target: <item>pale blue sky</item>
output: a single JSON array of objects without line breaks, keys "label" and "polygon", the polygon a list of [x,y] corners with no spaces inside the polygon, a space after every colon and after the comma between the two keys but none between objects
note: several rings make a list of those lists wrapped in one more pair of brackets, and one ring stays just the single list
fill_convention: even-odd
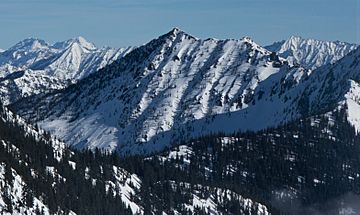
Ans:
[{"label": "pale blue sky", "polygon": [[99,46],[107,45],[117,47],[132,45],[141,45],[158,36],[167,32],[173,27],[177,27],[197,37],[204,38],[212,37],[221,38],[240,38],[244,36],[250,36],[257,42],[263,45],[287,38],[291,35],[297,35],[307,38],[313,38],[325,40],[338,40],[356,43],[360,43],[360,0],[0,0],[0,48],[4,49],[27,37],[35,37],[44,39],[50,42],[59,41],[78,36],[82,36]]}]

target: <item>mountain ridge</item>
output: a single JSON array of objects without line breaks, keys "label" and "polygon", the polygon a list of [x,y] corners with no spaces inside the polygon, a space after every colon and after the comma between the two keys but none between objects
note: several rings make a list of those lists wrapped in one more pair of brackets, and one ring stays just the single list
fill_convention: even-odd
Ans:
[{"label": "mountain ridge", "polygon": [[278,42],[276,42],[271,45],[264,47],[272,51],[278,53],[279,56],[284,58],[291,62],[304,66],[305,68],[314,70],[316,68],[329,64],[333,63],[340,59],[350,52],[356,49],[359,45],[345,42],[337,41],[328,41],[313,39],[305,39],[299,36],[291,36],[289,39]]}]

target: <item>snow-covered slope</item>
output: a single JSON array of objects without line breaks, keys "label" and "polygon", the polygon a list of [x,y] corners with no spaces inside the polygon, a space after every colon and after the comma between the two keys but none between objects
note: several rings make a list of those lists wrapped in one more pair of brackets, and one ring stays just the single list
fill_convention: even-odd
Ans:
[{"label": "snow-covered slope", "polygon": [[[66,87],[70,83],[74,83],[80,79],[85,77],[101,68],[126,55],[132,48],[126,48],[116,49],[105,47],[100,49],[91,43],[87,42],[84,38],[80,37],[51,45],[42,40],[30,38],[22,41],[0,54],[0,77],[5,78],[16,72],[19,77],[19,71],[26,71],[27,76],[31,76],[30,79],[25,75],[17,79],[17,83],[1,83],[2,93],[3,97],[11,99],[3,99],[3,102],[8,103],[12,102],[21,97],[32,95],[37,93]],[[51,79],[51,83],[44,82],[44,79]],[[14,92],[15,87],[19,93]],[[29,90],[30,83],[32,85]],[[26,85],[26,89],[22,88]],[[25,90],[27,93],[23,93]]]},{"label": "snow-covered slope", "polygon": [[[35,214],[41,209],[43,212],[43,214],[49,215],[49,211],[48,207],[44,204],[36,197],[32,197],[33,204],[32,208],[25,205],[24,197],[26,194],[25,187],[26,185],[21,176],[13,169],[9,168],[10,173],[13,178],[10,183],[5,180],[5,171],[6,163],[0,163],[0,188],[1,193],[0,198],[0,210],[2,214],[7,215],[13,214],[14,215],[31,214]],[[69,213],[69,215],[74,215],[74,213]]]},{"label": "snow-covered slope", "polygon": [[348,121],[358,130],[356,131],[360,131],[360,86],[359,82],[356,82],[352,80],[350,80],[350,88],[346,94],[345,95],[345,101],[344,101],[348,108]]},{"label": "snow-covered slope", "polygon": [[[223,215],[227,213],[221,213],[221,209],[227,201],[234,200],[239,203],[239,208],[236,214],[248,214],[267,215],[271,214],[266,206],[247,198],[245,198],[237,193],[227,189],[223,189],[215,187],[209,187],[198,184],[199,185],[195,185],[188,183],[183,182],[177,183],[173,181],[170,181],[171,186],[174,191],[179,191],[185,195],[190,196],[190,201],[182,203],[182,206],[188,210],[191,214],[195,214],[200,209],[206,214]],[[175,214],[180,214],[179,212]]]},{"label": "snow-covered slope", "polygon": [[324,65],[335,62],[343,57],[350,52],[358,47],[358,45],[344,42],[336,41],[332,42],[328,41],[324,41],[312,39],[304,39],[297,36],[293,36],[288,39],[280,42],[276,42],[270,46],[264,47],[269,50],[278,53],[278,55],[286,59],[290,62],[295,64],[299,64],[304,67],[310,69],[315,69]]},{"label": "snow-covered slope", "polygon": [[0,79],[0,96],[2,101],[6,104],[12,103],[22,98],[30,96],[35,94],[44,93],[48,92],[52,90],[62,89],[72,83],[71,81],[57,78],[49,75],[47,75],[45,71],[38,71],[26,70],[22,71],[14,72]]},{"label": "snow-covered slope", "polygon": [[360,90],[359,86],[360,80],[360,48],[357,49],[338,61],[334,64],[325,66],[316,71],[316,72],[307,82],[306,88],[303,95],[307,95],[307,100],[304,99],[305,103],[309,103],[309,107],[307,109],[307,113],[312,112],[326,108],[333,108],[337,106],[347,105],[348,117],[349,122],[353,124],[357,130],[360,130],[359,117],[360,107],[359,94]]}]

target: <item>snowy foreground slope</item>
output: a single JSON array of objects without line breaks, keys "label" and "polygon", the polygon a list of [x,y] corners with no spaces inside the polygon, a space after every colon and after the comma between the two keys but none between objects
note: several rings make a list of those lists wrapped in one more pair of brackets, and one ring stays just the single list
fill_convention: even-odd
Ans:
[{"label": "snowy foreground slope", "polygon": [[132,48],[125,48],[117,49],[105,47],[100,49],[91,43],[87,42],[84,38],[80,37],[51,45],[42,40],[30,38],[22,41],[7,50],[0,52],[0,85],[1,89],[0,94],[4,103],[11,103],[17,100],[17,99],[42,92],[48,92],[54,89],[61,89],[85,77],[101,68],[126,55]]},{"label": "snowy foreground slope", "polygon": [[312,69],[312,70],[330,63],[333,63],[340,59],[359,46],[356,44],[352,44],[344,42],[336,41],[332,42],[328,41],[324,41],[312,39],[305,39],[297,36],[293,36],[288,39],[280,42],[275,42],[274,44],[264,47],[271,51],[276,52],[279,56],[284,58],[290,62],[294,64],[298,64],[308,69]]},{"label": "snowy foreground slope", "polygon": [[[115,150],[121,153],[149,153],[161,150],[172,144],[177,144],[184,140],[218,132],[232,133],[241,130],[257,130],[279,125],[302,116],[330,110],[344,103],[346,94],[350,88],[350,80],[357,82],[355,75],[359,66],[355,62],[359,51],[354,51],[338,63],[312,71],[296,65],[259,46],[249,38],[238,40],[197,39],[178,29],[174,29],[168,33],[131,52],[120,61],[112,64],[67,89],[43,96],[39,96],[18,103],[12,106],[19,114],[54,134],[75,147],[93,149],[97,147],[111,151]],[[339,77],[332,79],[334,73]]]},{"label": "snowy foreground slope", "polygon": [[[179,181],[158,181],[157,186],[165,186],[171,182],[171,192],[176,194],[178,198],[175,205],[171,205],[167,200],[157,196],[158,190],[151,191],[153,196],[150,201],[143,198],[148,187],[143,187],[143,178],[129,172],[122,167],[132,166],[129,162],[121,163],[117,156],[105,155],[98,153],[71,151],[61,142],[50,136],[40,129],[26,124],[23,120],[6,109],[1,107],[0,112],[0,208],[1,214],[67,214],[72,215],[81,214],[181,214],[199,212],[209,214],[242,214],[246,212],[261,215],[266,215],[270,214],[266,206],[254,201],[228,189],[198,184],[195,185]],[[229,202],[236,203],[238,208],[229,213],[222,212],[229,211],[226,207]],[[152,204],[151,201],[156,201],[157,205]],[[179,194],[177,190],[183,190]]]},{"label": "snowy foreground slope", "polygon": [[[0,133],[1,152],[0,165],[0,211],[4,214],[37,214],[41,211],[44,214],[64,214],[64,209],[58,204],[59,209],[49,208],[49,193],[43,193],[36,184],[36,180],[47,180],[42,182],[47,190],[56,189],[57,185],[64,186],[62,183],[74,183],[74,176],[79,184],[81,180],[90,180],[95,185],[98,181],[102,180],[103,189],[115,196],[119,196],[118,200],[124,204],[124,208],[129,208],[132,214],[141,213],[142,209],[131,200],[136,191],[140,190],[141,180],[135,175],[129,173],[122,168],[112,165],[110,173],[112,180],[107,180],[101,176],[93,174],[94,168],[100,168],[89,164],[82,170],[82,164],[76,162],[77,155],[66,147],[65,144],[54,138],[49,137],[44,131],[27,124],[20,118],[5,108],[1,107],[0,114],[0,126],[2,130]],[[82,174],[83,179],[77,178],[76,171],[83,171]],[[16,142],[12,141],[13,136],[12,133],[18,135]],[[52,188],[46,188],[46,184],[50,181],[52,184]],[[38,148],[39,153],[33,152],[31,148]],[[67,209],[69,215],[77,214],[72,211]],[[41,160],[41,166],[34,165]],[[70,173],[63,170],[70,167]],[[31,186],[24,181],[24,177],[27,182],[31,182]],[[87,187],[88,191],[91,192],[92,187]],[[22,173],[18,173],[14,168],[18,169]],[[80,155],[84,160],[86,155]],[[29,144],[26,148],[23,144]],[[39,199],[46,199],[45,202]],[[32,136],[36,140],[31,140]],[[50,155],[47,150],[51,150]],[[10,174],[5,172],[10,170]],[[77,188],[79,185],[74,184]],[[46,144],[51,147],[43,145]]]}]

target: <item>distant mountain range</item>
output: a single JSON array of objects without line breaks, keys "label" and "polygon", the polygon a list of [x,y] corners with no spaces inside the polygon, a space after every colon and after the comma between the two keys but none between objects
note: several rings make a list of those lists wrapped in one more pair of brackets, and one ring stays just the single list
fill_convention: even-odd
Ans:
[{"label": "distant mountain range", "polygon": [[[83,78],[116,60],[121,58],[131,51],[132,47],[116,49],[107,47],[99,49],[94,44],[87,42],[83,37],[79,37],[62,42],[58,42],[51,45],[42,40],[30,38],[22,41],[7,50],[0,53],[0,78],[1,76],[0,94],[4,103],[11,103],[21,98],[35,94],[48,92],[51,90],[64,88],[71,83],[76,83],[79,79]],[[15,72],[23,72],[15,76],[11,75]]]},{"label": "distant mountain range", "polygon": [[[304,116],[330,111],[352,98],[350,87],[357,87],[357,79],[352,75],[358,68],[351,56],[357,56],[356,45],[339,42],[325,42],[292,37],[287,41],[263,48],[248,37],[237,40],[198,39],[176,28],[140,47],[136,48],[120,59],[82,79],[68,88],[47,94],[40,94],[12,105],[13,109],[25,118],[51,132],[76,148],[100,148],[125,154],[132,153],[139,154],[156,152],[179,142],[218,132],[232,133],[241,130],[257,130],[277,126]],[[329,64],[349,53],[351,54],[333,65]],[[84,50],[91,50],[93,46],[86,44]],[[334,75],[339,76],[341,72],[341,78],[331,79]],[[58,44],[53,47],[64,47]],[[349,116],[350,122],[355,120]]]},{"label": "distant mountain range", "polygon": [[298,36],[291,36],[288,40],[284,40],[265,47],[267,49],[274,52],[278,53],[279,56],[294,64],[298,64],[305,68],[313,70],[327,64],[331,64],[335,62],[343,57],[350,52],[356,49],[359,46],[356,44],[350,44],[345,42],[335,41],[324,41],[312,39],[304,39]]},{"label": "distant mountain range", "polygon": [[105,66],[130,52],[132,48],[123,48],[117,49],[106,47],[99,49],[93,44],[87,41],[83,37],[79,37],[56,43],[51,45],[44,41],[44,40],[31,38],[21,41],[7,50],[3,51],[0,57],[0,61],[1,75],[4,76],[12,72],[22,70],[43,70],[47,76],[48,75],[59,78],[64,79],[78,80]]}]

